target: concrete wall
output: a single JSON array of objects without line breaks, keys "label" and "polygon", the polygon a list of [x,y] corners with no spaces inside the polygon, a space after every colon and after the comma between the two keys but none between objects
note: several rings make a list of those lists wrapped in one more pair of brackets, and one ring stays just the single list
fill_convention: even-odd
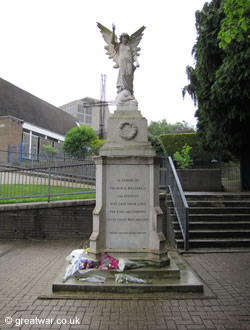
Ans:
[{"label": "concrete wall", "polygon": [[[92,213],[95,206],[95,199],[90,200],[60,201],[57,202],[43,203],[32,203],[18,204],[0,205],[0,239],[88,239],[92,232]],[[165,214],[165,195],[161,197],[161,204],[162,210]],[[166,231],[166,221],[164,217],[163,222],[163,231]]]},{"label": "concrete wall", "polygon": [[221,173],[220,169],[178,169],[177,172],[184,191],[222,191],[221,178]]}]

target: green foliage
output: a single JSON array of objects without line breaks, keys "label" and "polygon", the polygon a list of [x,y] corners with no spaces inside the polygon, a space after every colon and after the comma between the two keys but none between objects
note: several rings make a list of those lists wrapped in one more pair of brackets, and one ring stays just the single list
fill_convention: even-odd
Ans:
[{"label": "green foliage", "polygon": [[193,54],[196,62],[194,67],[187,66],[187,73],[190,83],[183,90],[183,95],[188,92],[197,106],[196,117],[198,118],[197,133],[201,141],[203,149],[207,151],[217,151],[237,156],[248,150],[250,146],[246,143],[249,139],[250,103],[250,68],[249,64],[250,52],[250,38],[245,38],[240,41],[232,40],[225,49],[219,47],[218,35],[225,17],[224,8],[225,1],[217,0],[213,0],[209,3],[206,3],[201,11],[196,11],[196,25],[198,37],[193,49]]},{"label": "green foliage", "polygon": [[78,159],[82,159],[86,157],[88,155],[92,154],[92,151],[91,144],[98,139],[98,138],[93,128],[92,128],[88,126],[78,126],[71,129],[71,130],[66,133],[65,140],[62,146],[63,149],[65,153],[73,157]]},{"label": "green foliage", "polygon": [[181,169],[188,168],[192,167],[193,163],[193,160],[190,158],[190,154],[189,154],[192,149],[192,147],[191,147],[186,144],[182,147],[182,148],[181,152],[175,152],[175,154],[173,156],[174,159],[177,163],[178,167],[183,168]]},{"label": "green foliage", "polygon": [[153,148],[155,149],[156,153],[156,155],[160,156],[164,156],[165,154],[164,148],[161,142],[157,136],[150,135],[149,134],[148,139],[151,143]]},{"label": "green foliage", "polygon": [[44,149],[48,155],[48,156],[52,156],[52,157],[58,153],[59,152],[58,149],[55,148],[50,145],[47,145],[43,144],[42,147],[42,149]]},{"label": "green foliage", "polygon": [[107,140],[101,139],[97,139],[92,141],[91,141],[90,145],[92,153],[92,154],[97,155],[99,155],[99,152],[102,146],[103,146],[106,141]]},{"label": "green foliage", "polygon": [[192,130],[194,129],[192,125],[191,127],[186,121],[178,122],[174,123],[176,124],[171,124],[166,121],[166,119],[164,119],[160,121],[151,121],[149,127],[148,126],[148,131],[151,136],[159,136],[163,134],[167,134],[174,131],[183,130]]},{"label": "green foliage", "polygon": [[220,42],[219,46],[222,48],[226,48],[226,47],[232,40],[236,40],[237,42],[241,42],[246,38],[250,37],[249,31],[250,27],[250,0],[225,0],[224,7],[225,18],[223,19],[221,27],[218,36]]},{"label": "green foliage", "polygon": [[164,148],[167,155],[172,155],[177,152],[181,152],[182,148],[186,144],[193,148],[192,149],[194,153],[202,152],[202,148],[201,148],[199,139],[196,133],[179,133],[177,134],[169,134],[161,135],[159,138]]}]

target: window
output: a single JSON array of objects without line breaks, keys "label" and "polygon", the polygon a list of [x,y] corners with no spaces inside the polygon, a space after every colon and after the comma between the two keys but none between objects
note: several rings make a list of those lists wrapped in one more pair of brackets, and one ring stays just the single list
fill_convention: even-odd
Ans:
[{"label": "window", "polygon": [[32,134],[31,150],[31,159],[36,160],[37,160],[38,156],[37,158],[38,154],[38,137],[33,135]]},{"label": "window", "polygon": [[23,133],[23,140],[22,157],[26,159],[29,159],[29,146],[30,134],[27,133]]},{"label": "window", "polygon": [[33,135],[32,132],[28,133],[24,132],[23,135],[23,146],[22,151],[23,149],[22,156],[23,158],[28,159],[37,160],[38,152],[38,136]]},{"label": "window", "polygon": [[84,114],[78,113],[78,114],[77,118],[80,123],[80,124],[84,124]]},{"label": "window", "polygon": [[78,104],[78,113],[84,114],[84,109],[83,105]]},{"label": "window", "polygon": [[85,120],[86,124],[91,125],[92,125],[92,116],[85,115]]},{"label": "window", "polygon": [[87,115],[91,115],[92,117],[92,108],[91,107],[87,107],[85,111]]},{"label": "window", "polygon": [[80,123],[80,124],[84,124],[84,109],[83,105],[79,104],[77,106],[77,118]]},{"label": "window", "polygon": [[85,110],[85,123],[88,125],[92,125],[92,108],[90,107],[86,107]]}]

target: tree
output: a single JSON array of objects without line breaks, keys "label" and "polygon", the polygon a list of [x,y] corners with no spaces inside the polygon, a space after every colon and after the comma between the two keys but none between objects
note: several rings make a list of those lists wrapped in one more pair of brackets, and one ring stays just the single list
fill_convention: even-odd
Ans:
[{"label": "tree", "polygon": [[222,22],[218,37],[220,41],[219,47],[225,48],[233,39],[239,42],[245,39],[250,37],[249,31],[250,21],[250,0],[226,0],[224,5],[224,9],[225,17]]},{"label": "tree", "polygon": [[183,96],[188,91],[198,108],[195,115],[198,119],[197,132],[205,149],[211,151],[225,151],[239,157],[249,149],[248,142],[249,137],[250,103],[249,93],[250,89],[250,69],[249,65],[250,51],[250,38],[245,38],[239,41],[234,40],[224,49],[219,47],[218,35],[225,17],[224,8],[225,1],[217,0],[212,0],[209,4],[207,2],[201,11],[196,12],[197,41],[193,48],[192,52],[196,60],[195,67],[187,67],[187,73],[190,83],[183,90]]},{"label": "tree", "polygon": [[161,156],[165,156],[165,153],[164,148],[161,142],[157,136],[154,136],[149,134],[148,139],[151,143],[152,147],[155,149],[156,155]]},{"label": "tree", "polygon": [[94,141],[98,139],[98,138],[93,128],[92,128],[88,126],[78,126],[71,129],[71,130],[66,133],[65,140],[62,146],[63,149],[65,153],[75,158],[82,159],[91,154],[92,153],[92,149],[91,145]]},{"label": "tree", "polygon": [[190,126],[186,121],[178,122],[174,123],[176,124],[171,124],[166,121],[166,119],[164,119],[160,121],[151,121],[149,126],[148,127],[148,131],[150,135],[155,136],[159,136],[163,134],[167,134],[171,132],[180,130],[181,131],[185,130],[189,130],[193,131],[193,126]]},{"label": "tree", "polygon": [[97,139],[90,142],[91,152],[92,154],[97,155],[98,155],[100,150],[106,141],[107,140],[102,139],[98,139],[97,137]]},{"label": "tree", "polygon": [[[213,0],[209,4],[207,2],[201,11],[196,11],[196,25],[198,37],[192,51],[196,62],[194,67],[187,66],[187,73],[190,83],[183,90],[183,96],[187,92],[190,94],[194,102],[198,107],[195,115],[198,119],[197,132],[201,140],[204,149],[211,151],[219,151],[230,154],[241,159],[245,165],[248,158],[250,162],[249,149],[250,95],[250,68],[249,64],[250,52],[250,39],[247,34],[242,33],[243,38],[236,38],[232,37],[226,47],[219,47],[219,41],[218,36],[221,30],[225,17],[224,6],[227,0]],[[249,166],[244,165],[244,169],[249,171]],[[243,177],[250,177],[244,171]]]},{"label": "tree", "polygon": [[53,155],[54,156],[59,152],[58,149],[55,148],[50,145],[46,145],[44,144],[43,143],[42,148],[47,154],[50,159],[53,159]]}]

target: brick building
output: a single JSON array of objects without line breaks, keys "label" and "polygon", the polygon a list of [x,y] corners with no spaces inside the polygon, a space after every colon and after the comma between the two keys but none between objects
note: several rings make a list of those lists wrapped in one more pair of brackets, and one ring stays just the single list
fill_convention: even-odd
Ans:
[{"label": "brick building", "polygon": [[16,153],[15,161],[11,162],[19,162],[23,160],[39,160],[39,156],[42,152],[42,144],[49,145],[58,149],[59,153],[63,151],[61,147],[66,132],[79,124],[74,117],[60,109],[42,100],[1,78],[0,79],[0,163],[8,162],[10,155],[10,151]]}]

